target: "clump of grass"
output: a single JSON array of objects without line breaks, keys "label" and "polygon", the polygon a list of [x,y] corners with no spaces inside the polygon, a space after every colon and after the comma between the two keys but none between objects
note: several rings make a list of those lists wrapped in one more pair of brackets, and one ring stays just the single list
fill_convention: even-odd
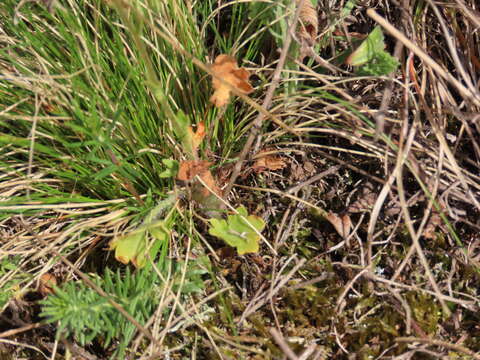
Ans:
[{"label": "clump of grass", "polygon": [[[414,356],[421,353],[458,357],[480,350],[475,323],[478,319],[478,225],[479,199],[477,126],[473,114],[478,113],[478,36],[472,1],[457,1],[455,7],[420,1],[403,2],[403,6],[377,1],[388,21],[416,43],[407,43],[370,10],[371,3],[307,1],[324,11],[316,41],[306,53],[292,25],[296,9],[292,2],[133,1],[68,0],[50,12],[38,4],[28,4],[19,9],[17,26],[12,21],[15,0],[5,0],[0,7],[0,100],[3,106],[0,112],[0,282],[3,328],[20,327],[20,331],[6,334],[31,347],[11,347],[15,355],[41,351],[67,358],[97,351],[99,356],[195,356],[209,358],[275,358],[291,352],[315,358]],[[180,113],[193,125],[203,121],[210,133],[199,149],[200,158],[214,162],[219,186],[233,189],[224,199],[233,209],[241,205],[267,223],[258,254],[240,256],[210,235],[205,215],[168,172],[167,165],[184,158],[186,152],[174,129]],[[141,226],[160,202],[174,197],[171,208],[173,222],[168,239],[152,252],[144,269],[120,265],[106,250],[109,240]],[[253,73],[254,92],[218,110],[210,104],[209,63],[220,53],[230,54]],[[395,55],[400,69],[391,66],[379,76],[378,56],[365,77],[344,62],[379,22],[385,35],[377,49],[385,59]],[[261,149],[281,158],[285,165],[278,171],[252,169]],[[45,272],[53,273],[59,285],[49,295],[37,284]],[[329,212],[353,225],[341,235],[328,219]],[[266,88],[275,90],[262,119],[257,112]],[[234,184],[228,184],[233,166],[240,170]],[[290,133],[269,120],[273,117],[289,127]],[[336,164],[338,171],[320,174]],[[35,322],[35,328],[22,328],[26,322]],[[462,84],[451,79],[446,71],[461,79]],[[44,346],[46,336],[55,346]],[[286,60],[276,71],[282,54]],[[291,35],[292,47],[284,46]],[[247,137],[255,141],[245,147]]]}]

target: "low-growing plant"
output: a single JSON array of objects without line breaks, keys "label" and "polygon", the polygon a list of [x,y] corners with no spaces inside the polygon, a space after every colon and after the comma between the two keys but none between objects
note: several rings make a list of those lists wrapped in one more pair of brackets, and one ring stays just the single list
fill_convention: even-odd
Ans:
[{"label": "low-growing plant", "polygon": [[[124,358],[125,352],[136,331],[136,327],[112,306],[107,299],[80,281],[70,281],[54,289],[54,292],[41,302],[42,306],[41,316],[51,323],[58,322],[57,336],[71,336],[82,345],[90,344],[95,338],[103,347],[107,348],[116,341],[115,347],[112,354],[112,358]],[[133,272],[127,266],[124,271],[119,269],[115,272],[107,268],[101,276],[97,275],[93,279],[94,283],[100,287],[115,301],[119,304],[141,324],[145,324],[155,311],[162,298],[162,292],[169,289],[175,293],[180,290],[181,295],[185,296],[201,292],[204,287],[203,275],[207,272],[208,258],[200,257],[185,266],[183,262],[168,261],[159,265],[155,272],[151,265]],[[175,309],[170,307],[162,309],[162,314],[167,314]],[[182,271],[185,267],[186,271],[183,279]]]}]

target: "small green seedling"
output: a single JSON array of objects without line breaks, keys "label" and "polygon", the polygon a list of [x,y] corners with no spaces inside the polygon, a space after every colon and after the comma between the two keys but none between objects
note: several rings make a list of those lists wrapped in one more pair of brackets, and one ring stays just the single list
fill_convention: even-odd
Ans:
[{"label": "small green seedling", "polygon": [[359,75],[374,76],[378,76],[387,75],[396,70],[399,65],[398,60],[385,51],[384,35],[380,27],[378,25],[351,55],[347,58],[346,62],[348,65],[360,67],[356,71]]},{"label": "small green seedling", "polygon": [[242,206],[237,209],[238,214],[228,215],[227,220],[221,219],[211,219],[209,233],[225,241],[229,245],[236,248],[240,256],[247,253],[255,253],[259,251],[259,243],[260,237],[259,232],[261,232],[265,226],[265,222],[260,217],[253,215],[248,215],[247,210]]}]

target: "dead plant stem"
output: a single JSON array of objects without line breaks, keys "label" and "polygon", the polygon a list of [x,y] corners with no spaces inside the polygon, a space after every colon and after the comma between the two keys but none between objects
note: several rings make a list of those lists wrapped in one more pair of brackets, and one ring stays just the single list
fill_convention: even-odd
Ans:
[{"label": "dead plant stem", "polygon": [[478,93],[474,93],[444,69],[435,61],[421,48],[410,40],[389,22],[377,13],[374,9],[371,8],[367,10],[367,15],[369,16],[378,23],[393,36],[400,41],[436,72],[440,76],[452,84],[459,92],[463,96],[477,106],[480,106],[480,96]]},{"label": "dead plant stem", "polygon": [[480,360],[480,355],[461,345],[449,343],[441,340],[425,338],[407,337],[400,337],[395,339],[396,342],[400,342],[413,343],[415,342],[423,344],[427,344],[436,346],[443,347],[460,352],[473,357],[476,360]]}]

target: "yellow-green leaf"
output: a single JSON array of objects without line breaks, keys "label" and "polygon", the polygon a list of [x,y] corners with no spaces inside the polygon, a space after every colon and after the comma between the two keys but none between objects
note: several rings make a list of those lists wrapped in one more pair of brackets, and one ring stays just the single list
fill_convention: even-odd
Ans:
[{"label": "yellow-green leaf", "polygon": [[169,208],[171,208],[175,200],[175,196],[172,196],[159,203],[156,207],[152,209],[143,222],[138,228],[122,236],[114,238],[110,243],[110,250],[115,250],[115,258],[120,262],[126,264],[131,263],[138,268],[145,266],[149,257],[153,259],[156,255],[161,245],[167,243],[170,237],[170,230],[173,222],[171,216],[174,210],[172,209],[165,219],[159,220],[160,216]]},{"label": "yellow-green leaf", "polygon": [[145,263],[145,251],[147,243],[146,232],[145,230],[137,230],[120,237],[116,238],[110,242],[110,250],[115,250],[115,258],[120,262],[127,264],[131,261],[135,266],[142,267]]},{"label": "yellow-green leaf", "polygon": [[378,25],[368,36],[354,52],[349,56],[346,62],[348,65],[355,66],[363,65],[364,64],[371,60],[380,52],[385,48],[384,37],[383,33],[380,27]]},{"label": "yellow-green leaf", "polygon": [[225,241],[229,245],[236,248],[240,255],[258,252],[260,236],[258,233],[262,231],[265,226],[263,219],[254,215],[249,215],[244,207],[237,208],[238,214],[229,215],[226,220],[224,219],[211,219],[210,224],[209,233]]}]

